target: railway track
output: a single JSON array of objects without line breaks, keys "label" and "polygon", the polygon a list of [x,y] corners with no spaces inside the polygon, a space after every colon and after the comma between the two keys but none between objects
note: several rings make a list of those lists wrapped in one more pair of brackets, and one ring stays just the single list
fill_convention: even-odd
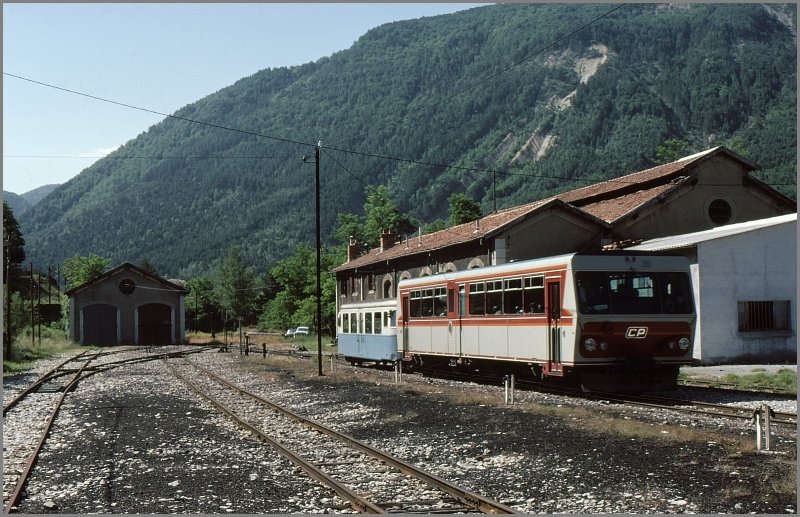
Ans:
[{"label": "railway track", "polygon": [[259,438],[268,443],[318,481],[328,486],[357,511],[364,513],[475,513],[518,513],[511,508],[455,485],[355,439],[289,411],[260,396],[230,382],[197,364],[185,360],[179,365],[168,363],[173,372],[195,392]]},{"label": "railway track", "polygon": [[[68,358],[45,373],[15,396],[3,407],[4,425],[3,493],[4,514],[9,514],[15,507],[25,492],[25,485],[33,469],[66,397],[81,381],[92,375],[125,365],[174,357],[207,350],[208,347],[185,349],[153,354],[150,346],[141,348],[98,352],[85,351]],[[25,422],[38,421],[43,425],[37,430],[38,440],[21,443],[16,438],[16,430],[17,420]],[[138,354],[133,357],[125,357],[121,359],[99,362],[99,359],[119,353]],[[6,452],[14,449],[17,457],[24,456],[23,462],[6,456]],[[17,414],[35,415],[36,418],[15,418]]]}]

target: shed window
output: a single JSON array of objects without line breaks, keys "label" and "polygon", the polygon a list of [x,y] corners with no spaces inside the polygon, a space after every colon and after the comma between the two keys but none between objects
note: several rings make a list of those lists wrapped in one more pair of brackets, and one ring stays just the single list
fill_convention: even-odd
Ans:
[{"label": "shed window", "polygon": [[783,301],[738,301],[738,330],[741,332],[791,330],[791,323],[790,300]]}]

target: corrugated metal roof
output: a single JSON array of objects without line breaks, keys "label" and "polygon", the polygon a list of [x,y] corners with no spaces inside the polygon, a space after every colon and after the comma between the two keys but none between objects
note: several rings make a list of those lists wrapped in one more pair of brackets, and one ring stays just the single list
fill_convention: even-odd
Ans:
[{"label": "corrugated metal roof", "polygon": [[797,213],[722,226],[708,230],[673,236],[658,238],[645,241],[637,245],[625,248],[627,250],[658,251],[662,250],[682,248],[695,245],[699,243],[731,236],[756,230],[797,221]]}]

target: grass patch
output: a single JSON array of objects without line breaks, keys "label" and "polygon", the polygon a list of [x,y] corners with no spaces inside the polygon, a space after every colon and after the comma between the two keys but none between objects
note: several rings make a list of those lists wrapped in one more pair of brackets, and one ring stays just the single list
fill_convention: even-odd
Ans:
[{"label": "grass patch", "polygon": [[797,390],[797,371],[788,369],[781,369],[776,372],[771,374],[764,371],[757,371],[751,374],[744,375],[728,374],[723,377],[724,384],[732,384],[743,389],[769,389],[782,391],[796,394]]},{"label": "grass patch", "polygon": [[3,376],[27,371],[32,367],[35,361],[51,357],[63,353],[76,352],[88,348],[79,345],[66,338],[63,331],[42,327],[41,345],[39,341],[37,332],[36,339],[31,342],[30,334],[18,336],[12,347],[12,357],[3,359]]},{"label": "grass patch", "polygon": [[713,386],[723,386],[746,390],[771,390],[797,395],[797,371],[790,368],[783,368],[771,373],[762,368],[755,368],[752,373],[743,375],[730,373],[723,376],[690,376],[682,371],[678,380],[690,383],[693,379],[707,383]]}]

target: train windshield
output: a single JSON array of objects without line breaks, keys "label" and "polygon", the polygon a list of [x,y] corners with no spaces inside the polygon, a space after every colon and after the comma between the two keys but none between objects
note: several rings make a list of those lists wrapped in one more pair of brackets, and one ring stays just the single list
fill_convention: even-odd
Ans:
[{"label": "train windshield", "polygon": [[630,271],[624,272],[587,272],[576,272],[576,280],[579,310],[584,314],[693,314],[692,291],[688,273],[668,272],[651,273]]}]

